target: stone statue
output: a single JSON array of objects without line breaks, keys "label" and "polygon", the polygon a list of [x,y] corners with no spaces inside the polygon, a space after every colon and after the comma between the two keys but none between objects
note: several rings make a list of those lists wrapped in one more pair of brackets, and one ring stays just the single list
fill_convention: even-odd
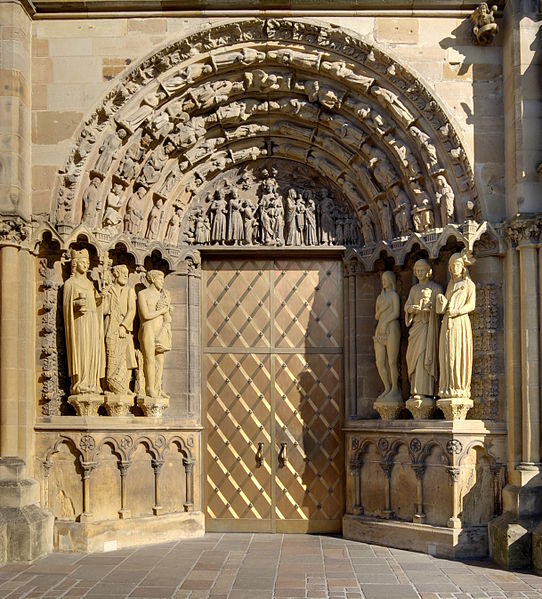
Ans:
[{"label": "stone statue", "polygon": [[361,223],[363,239],[366,246],[369,246],[375,243],[374,225],[368,210],[364,210],[361,215]]},{"label": "stone statue", "polygon": [[321,67],[322,70],[338,78],[345,80],[353,86],[366,93],[374,82],[374,79],[356,73],[353,69],[353,65],[349,65],[344,61],[339,61],[333,62],[323,61]]},{"label": "stone statue", "polygon": [[316,222],[316,207],[314,199],[314,193],[309,190],[304,191],[305,207],[305,244],[309,246],[318,245]]},{"label": "stone statue", "polygon": [[[105,376],[105,359],[103,325],[103,320],[101,310],[101,299],[94,286],[87,276],[90,264],[88,251],[84,249],[80,251],[71,250],[71,275],[64,285],[63,294],[63,309],[68,368],[68,372],[71,379],[70,391],[72,396],[83,394],[91,394],[95,396],[101,394],[100,379]],[[80,409],[76,397],[73,401],[70,397],[70,402]],[[96,398],[96,409],[103,399]]]},{"label": "stone statue", "polygon": [[164,354],[171,349],[172,338],[171,333],[171,300],[168,292],[164,290],[164,273],[158,270],[151,270],[147,274],[148,287],[137,294],[137,304],[140,321],[139,338],[140,346],[143,358],[143,367],[145,382],[145,395],[150,398],[169,398],[162,389],[162,379],[164,359]]},{"label": "stone statue", "polygon": [[180,231],[182,223],[182,217],[183,211],[182,207],[178,205],[174,207],[174,211],[172,216],[168,224],[166,234],[165,241],[173,245],[177,245],[178,243]]},{"label": "stone statue", "polygon": [[148,222],[146,231],[145,236],[146,239],[154,240],[158,240],[158,238],[162,224],[164,212],[163,211],[164,200],[159,196],[156,201],[149,214]]},{"label": "stone statue", "polygon": [[[126,265],[118,265],[112,268],[113,283],[109,286],[104,294],[105,340],[107,362],[106,369],[106,380],[108,389],[112,394],[128,395],[132,397],[129,386],[131,377],[131,372],[137,365],[132,335],[133,323],[136,312],[136,294],[132,287],[127,286],[129,273]],[[108,398],[108,405],[112,400]]]},{"label": "stone statue", "polygon": [[83,207],[82,222],[92,228],[97,227],[99,213],[101,212],[102,206],[100,198],[100,192],[99,187],[102,180],[98,177],[93,177],[83,195],[82,200]]},{"label": "stone statue", "polygon": [[141,227],[144,216],[142,209],[142,199],[146,194],[148,190],[144,187],[139,187],[136,191],[130,198],[128,202],[124,219],[124,231],[130,234],[138,235],[141,231]]},{"label": "stone statue", "polygon": [[241,216],[242,203],[240,199],[237,190],[233,188],[229,202],[229,217],[227,237],[228,241],[233,241],[234,245],[237,245],[243,241],[244,241],[244,231],[242,215]]},{"label": "stone statue", "polygon": [[381,199],[377,204],[377,208],[378,212],[382,235],[382,240],[390,242],[394,236],[393,231],[392,216],[389,204],[387,200]]},{"label": "stone statue", "polygon": [[386,271],[381,274],[382,290],[377,298],[375,308],[375,317],[377,324],[373,338],[376,363],[379,375],[384,385],[384,389],[375,402],[374,407],[379,413],[382,419],[391,419],[396,418],[403,405],[401,393],[399,386],[399,374],[398,363],[401,331],[399,322],[400,310],[400,299],[396,289],[396,275],[390,271]]},{"label": "stone statue", "polygon": [[253,205],[246,199],[243,204],[244,223],[245,239],[245,243],[248,245],[253,245],[257,234],[258,224],[257,219],[255,215],[255,209]]},{"label": "stone statue", "polygon": [[424,159],[426,165],[430,173],[433,173],[439,169],[438,160],[436,148],[432,142],[430,136],[425,133],[417,127],[413,126],[408,130],[414,138]]},{"label": "stone statue", "polygon": [[321,243],[324,245],[334,245],[336,237],[336,229],[334,215],[334,203],[327,188],[321,189],[319,194],[320,204],[320,229]]},{"label": "stone statue", "polygon": [[472,263],[467,252],[452,254],[449,260],[448,269],[451,276],[445,295],[439,293],[436,298],[436,312],[443,315],[439,341],[439,399],[436,404],[443,412],[447,420],[464,419],[466,414],[473,404],[470,393],[473,357],[473,341],[471,324],[469,314],[476,309],[476,289],[466,267]]},{"label": "stone statue", "polygon": [[482,2],[471,15],[471,19],[473,23],[473,33],[478,44],[483,45],[489,44],[497,34],[499,30],[494,18],[494,14],[499,8],[495,5],[491,6],[491,9],[486,2]]},{"label": "stone statue", "polygon": [[124,129],[119,129],[119,132],[108,134],[99,150],[99,157],[94,168],[94,172],[104,175],[106,174],[113,161],[116,157],[118,151],[122,145],[123,141],[127,134]]},{"label": "stone statue", "polygon": [[295,188],[289,188],[286,200],[286,216],[287,230],[286,245],[291,246],[295,246],[300,245],[301,239],[301,234],[297,227],[297,220],[296,216],[297,212],[297,206],[298,194]]},{"label": "stone statue", "polygon": [[439,317],[436,311],[436,296],[442,292],[442,287],[431,280],[432,270],[430,265],[426,260],[420,259],[414,265],[413,271],[419,282],[411,288],[404,307],[406,327],[410,327],[406,357],[410,387],[410,399],[405,403],[415,418],[427,418],[434,409],[434,400],[437,377],[437,357],[439,326]]},{"label": "stone statue", "polygon": [[371,93],[384,108],[388,108],[390,111],[405,128],[407,128],[416,120],[412,114],[395,93],[387,89],[377,86],[373,86],[370,90]]},{"label": "stone statue", "polygon": [[213,202],[210,209],[214,214],[214,215],[211,233],[211,241],[214,243],[222,243],[225,241],[227,232],[226,225],[227,204],[222,190],[216,190]]},{"label": "stone statue", "polygon": [[454,194],[444,175],[438,175],[435,179],[436,191],[436,201],[440,208],[441,222],[443,227],[454,221]]},{"label": "stone statue", "polygon": [[117,230],[119,225],[122,221],[122,217],[119,215],[124,203],[123,196],[123,188],[121,184],[115,183],[112,189],[107,196],[105,210],[102,222],[102,227],[112,230]]},{"label": "stone statue", "polygon": [[187,86],[192,84],[196,80],[205,75],[212,73],[213,69],[211,65],[195,63],[196,64],[189,65],[181,69],[170,77],[162,82],[162,86],[169,96],[175,94]]}]

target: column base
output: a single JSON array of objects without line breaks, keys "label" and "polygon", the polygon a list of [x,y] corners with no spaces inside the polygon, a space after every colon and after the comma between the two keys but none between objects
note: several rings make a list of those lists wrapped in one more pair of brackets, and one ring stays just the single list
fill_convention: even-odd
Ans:
[{"label": "column base", "polygon": [[54,518],[52,513],[38,505],[39,501],[39,484],[35,480],[26,478],[25,473],[26,468],[24,460],[16,457],[5,457],[0,459],[0,526],[0,562],[9,561],[33,561],[52,551],[53,545],[53,532]]},{"label": "column base", "polygon": [[[532,545],[533,541],[529,523],[527,522],[519,522],[514,514],[510,512],[506,512],[488,523],[488,528],[490,557],[501,567],[508,570],[526,568],[530,567],[534,553],[532,549]],[[542,569],[542,543],[541,546],[541,561],[540,566]]]}]

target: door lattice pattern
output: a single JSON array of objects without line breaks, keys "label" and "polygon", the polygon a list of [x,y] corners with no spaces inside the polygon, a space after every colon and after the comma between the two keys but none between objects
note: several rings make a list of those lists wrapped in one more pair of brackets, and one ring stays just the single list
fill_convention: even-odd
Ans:
[{"label": "door lattice pattern", "polygon": [[204,280],[207,311],[203,331],[205,342],[205,388],[207,411],[207,517],[209,530],[329,531],[339,530],[343,509],[343,453],[341,433],[342,415],[342,275],[340,262],[327,260],[316,262],[307,260],[255,261],[230,260],[207,264]]}]

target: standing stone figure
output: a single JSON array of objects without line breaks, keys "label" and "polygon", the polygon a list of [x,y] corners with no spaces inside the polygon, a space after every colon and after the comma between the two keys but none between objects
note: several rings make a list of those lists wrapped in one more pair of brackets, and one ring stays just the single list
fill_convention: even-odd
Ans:
[{"label": "standing stone figure", "polygon": [[469,314],[475,310],[476,296],[476,288],[469,275],[467,267],[471,262],[466,252],[452,254],[448,266],[451,278],[444,295],[439,293],[436,298],[436,312],[443,315],[439,343],[439,399],[436,404],[443,412],[447,420],[464,419],[466,414],[473,404],[470,393],[473,357],[473,341],[471,324]]},{"label": "standing stone figure", "polygon": [[223,243],[226,238],[227,229],[226,224],[227,204],[222,190],[216,190],[213,202],[211,205],[210,210],[214,215],[211,233],[211,241],[214,243]]},{"label": "standing stone figure", "polygon": [[377,298],[375,308],[375,317],[377,324],[373,338],[376,363],[379,375],[384,385],[384,389],[373,406],[379,413],[382,419],[392,419],[396,417],[403,406],[401,392],[399,388],[399,375],[398,362],[400,343],[400,326],[399,322],[400,308],[400,299],[396,289],[396,275],[390,271],[384,271],[381,276],[382,290]]},{"label": "standing stone figure", "polygon": [[436,311],[436,295],[442,292],[442,288],[432,280],[432,268],[426,260],[418,260],[414,265],[414,274],[419,282],[411,288],[404,307],[406,326],[410,327],[406,357],[411,396],[406,405],[415,418],[427,418],[434,408],[434,400],[437,375],[437,358],[439,323],[439,317]]},{"label": "standing stone figure", "polygon": [[83,211],[82,218],[82,222],[88,225],[89,227],[94,228],[98,226],[98,218],[100,211],[101,213],[102,206],[100,198],[100,191],[99,187],[102,180],[98,177],[93,177],[90,182],[82,197]]},{"label": "standing stone figure", "polygon": [[227,239],[237,245],[243,241],[244,241],[244,232],[243,221],[241,212],[242,208],[242,202],[239,198],[238,191],[233,189],[229,203],[229,215]]},{"label": "standing stone figure", "polygon": [[133,288],[127,286],[129,273],[126,265],[116,265],[112,271],[113,282],[104,295],[105,334],[105,342],[107,362],[106,369],[106,380],[109,391],[116,394],[130,394],[130,388],[131,370],[137,366],[132,334],[133,322],[136,312],[136,295]]},{"label": "standing stone figure", "polygon": [[145,382],[145,396],[152,398],[169,398],[162,389],[162,379],[164,359],[164,354],[171,349],[171,300],[168,292],[164,290],[164,273],[158,270],[150,270],[147,275],[148,287],[137,294],[137,304],[140,321],[139,338],[140,346],[143,358],[143,367]]},{"label": "standing stone figure", "polygon": [[71,378],[71,386],[70,391],[72,396],[83,394],[101,394],[100,379],[105,376],[105,365],[103,323],[101,311],[101,300],[92,282],[88,279],[87,274],[90,264],[88,251],[84,249],[80,251],[71,250],[71,275],[64,285],[63,296],[63,308],[68,367],[68,371]]}]

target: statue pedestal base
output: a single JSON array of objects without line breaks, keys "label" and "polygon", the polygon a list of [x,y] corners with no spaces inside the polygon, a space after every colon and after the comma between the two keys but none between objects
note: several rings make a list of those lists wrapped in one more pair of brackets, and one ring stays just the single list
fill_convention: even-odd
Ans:
[{"label": "statue pedestal base", "polygon": [[455,420],[465,420],[467,413],[473,406],[473,401],[468,398],[445,398],[437,400],[436,405],[443,412],[445,419],[450,421]]},{"label": "statue pedestal base", "polygon": [[94,416],[98,414],[98,409],[104,402],[104,396],[99,394],[85,393],[86,394],[70,395],[68,401],[76,410],[78,416]]},{"label": "statue pedestal base", "polygon": [[163,397],[152,397],[144,395],[137,395],[137,404],[142,410],[145,416],[152,417],[161,417],[163,413],[169,406],[169,398]]},{"label": "statue pedestal base", "polygon": [[378,412],[382,420],[392,420],[397,419],[400,412],[405,406],[400,393],[395,393],[392,391],[386,395],[377,399],[373,405],[374,409]]},{"label": "statue pedestal base", "polygon": [[105,406],[109,415],[117,417],[122,416],[131,416],[130,409],[134,404],[135,394],[130,393],[126,394],[116,394],[109,392],[105,392]]},{"label": "statue pedestal base", "polygon": [[406,407],[411,413],[415,419],[428,419],[432,414],[435,408],[435,401],[433,397],[417,395],[409,398],[406,403]]}]

